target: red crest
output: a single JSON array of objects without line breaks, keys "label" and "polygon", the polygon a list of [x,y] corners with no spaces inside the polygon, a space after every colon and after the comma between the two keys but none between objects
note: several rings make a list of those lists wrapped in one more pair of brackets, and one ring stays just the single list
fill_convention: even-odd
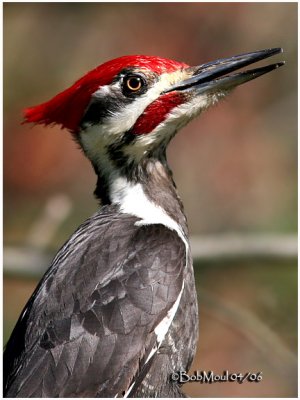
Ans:
[{"label": "red crest", "polygon": [[104,85],[110,84],[115,76],[124,68],[133,67],[139,67],[151,70],[159,74],[166,72],[171,72],[188,66],[186,64],[158,57],[136,55],[134,56],[124,56],[107,62],[97,67],[78,80],[71,86],[48,101],[37,106],[26,108],[24,111],[25,122],[30,122],[48,125],[55,124],[61,125],[62,128],[66,128],[75,134],[78,130],[79,124],[90,101],[92,94]]}]

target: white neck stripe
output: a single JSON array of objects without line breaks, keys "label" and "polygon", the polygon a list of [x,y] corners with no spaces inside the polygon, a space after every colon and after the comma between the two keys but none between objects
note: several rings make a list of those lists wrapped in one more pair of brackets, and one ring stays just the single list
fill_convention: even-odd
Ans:
[{"label": "white neck stripe", "polygon": [[155,224],[162,224],[172,230],[176,231],[185,244],[187,251],[188,249],[188,242],[179,224],[167,214],[163,208],[154,204],[145,194],[142,185],[139,183],[133,184],[124,178],[119,177],[112,182],[110,196],[113,204],[119,204],[121,212],[130,214],[141,218],[141,221],[136,222],[136,226]]}]

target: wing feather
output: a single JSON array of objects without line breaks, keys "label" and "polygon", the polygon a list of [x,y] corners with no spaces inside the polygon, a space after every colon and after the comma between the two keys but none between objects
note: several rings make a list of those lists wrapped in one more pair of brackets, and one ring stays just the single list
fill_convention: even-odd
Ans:
[{"label": "wing feather", "polygon": [[[185,264],[185,245],[176,233],[162,225],[135,226],[136,218],[128,215],[116,214],[106,209],[84,223],[75,233],[57,255],[29,302],[24,318],[19,321],[6,348],[6,362],[8,381],[6,395],[22,397],[34,396],[45,397],[112,397],[127,390],[143,368],[143,363],[156,344],[155,328],[172,307],[178,297],[182,287]],[[12,346],[19,338],[22,343],[16,351]]]}]

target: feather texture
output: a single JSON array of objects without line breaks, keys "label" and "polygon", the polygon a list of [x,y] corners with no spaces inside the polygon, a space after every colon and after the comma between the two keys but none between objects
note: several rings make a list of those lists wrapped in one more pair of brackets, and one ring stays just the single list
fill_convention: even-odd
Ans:
[{"label": "feather texture", "polygon": [[[177,233],[159,224],[140,226],[134,225],[139,219],[127,214],[120,214],[115,207],[111,206],[103,209],[85,222],[75,233],[57,255],[26,307],[27,311],[23,319],[19,320],[5,351],[6,357],[13,361],[9,364],[5,363],[8,389],[6,397],[112,397],[125,391],[138,376],[148,355],[156,342],[155,328],[166,315],[180,294],[185,272],[186,254],[185,245]],[[21,342],[24,337],[23,346],[15,347],[15,343]]]}]

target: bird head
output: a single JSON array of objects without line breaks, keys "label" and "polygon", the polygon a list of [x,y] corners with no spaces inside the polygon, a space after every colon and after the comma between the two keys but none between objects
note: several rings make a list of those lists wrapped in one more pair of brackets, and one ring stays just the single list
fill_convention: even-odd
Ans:
[{"label": "bird head", "polygon": [[202,111],[214,104],[237,86],[279,67],[283,62],[241,72],[234,72],[248,65],[281,52],[280,47],[235,56],[192,67],[187,64],[157,57],[147,56],[126,56],[104,63],[88,73],[70,87],[47,102],[25,110],[25,122],[41,123],[46,125],[56,124],[71,131],[96,169],[125,169],[140,163],[144,158],[163,156],[167,145],[176,132]]}]

